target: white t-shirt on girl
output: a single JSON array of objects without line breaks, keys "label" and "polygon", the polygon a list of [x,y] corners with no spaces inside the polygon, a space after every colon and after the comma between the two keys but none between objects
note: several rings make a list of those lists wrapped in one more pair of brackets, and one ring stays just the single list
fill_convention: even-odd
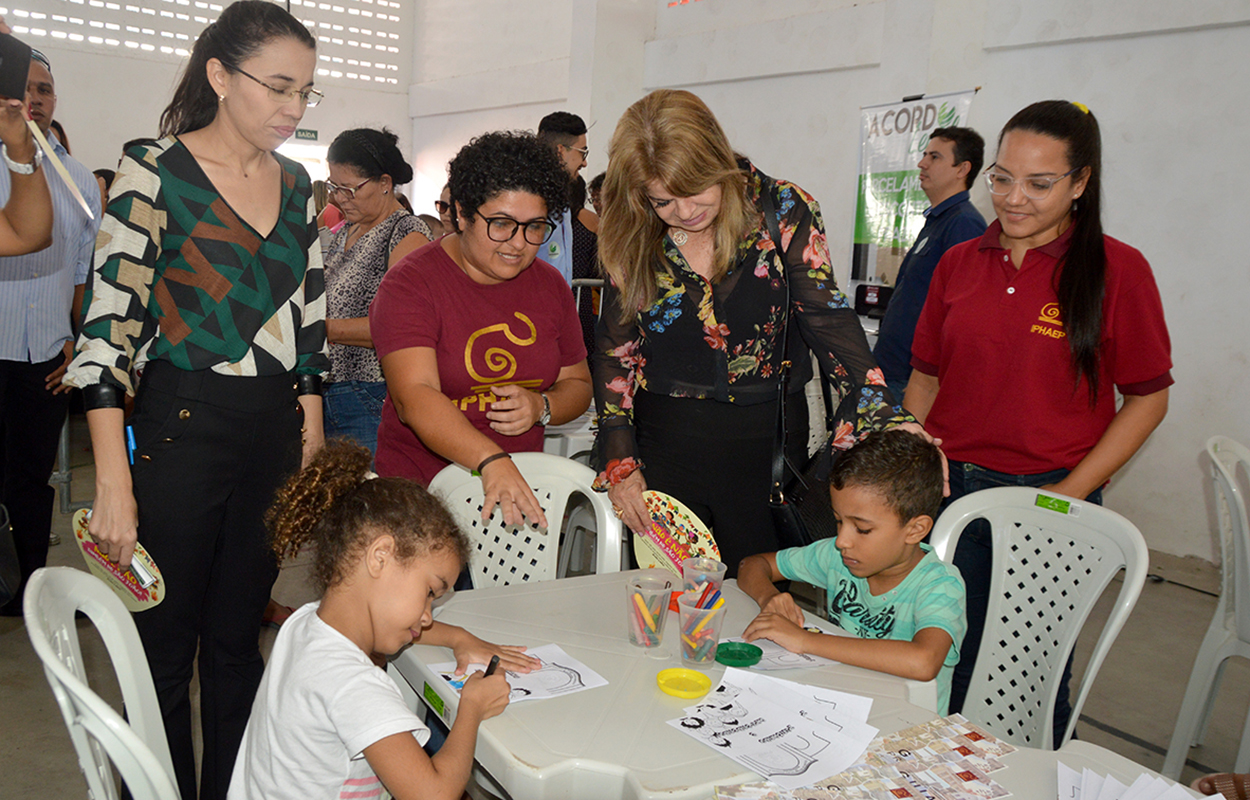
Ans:
[{"label": "white t-shirt on girl", "polygon": [[422,745],[429,737],[429,730],[406,704],[394,682],[356,645],[317,616],[318,601],[299,608],[282,626],[256,696],[229,787],[228,800],[312,800],[348,798],[370,800],[384,796],[384,787],[362,754],[366,747],[393,734],[411,731]]}]

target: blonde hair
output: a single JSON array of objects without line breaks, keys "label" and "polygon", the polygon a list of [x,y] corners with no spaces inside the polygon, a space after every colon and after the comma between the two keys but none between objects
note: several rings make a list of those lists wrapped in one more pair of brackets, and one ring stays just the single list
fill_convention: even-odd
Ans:
[{"label": "blonde hair", "polygon": [[603,214],[599,226],[599,252],[604,271],[621,292],[621,323],[626,324],[656,299],[656,272],[662,267],[666,226],[657,215],[648,197],[647,185],[655,180],[676,197],[695,196],[718,184],[722,187],[721,207],[714,221],[713,282],[719,281],[729,269],[742,240],[757,222],[758,213],[748,198],[746,177],[718,121],[701,99],[688,91],[657,89],[632,105],[621,117],[609,145],[609,163],[602,189]]}]

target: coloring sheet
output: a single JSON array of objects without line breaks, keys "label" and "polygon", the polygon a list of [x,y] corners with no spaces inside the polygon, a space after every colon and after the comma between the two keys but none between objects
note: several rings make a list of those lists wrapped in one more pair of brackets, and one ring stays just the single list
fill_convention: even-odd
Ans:
[{"label": "coloring sheet", "polygon": [[687,713],[692,713],[701,705],[716,705],[716,698],[727,697],[740,690],[752,691],[765,697],[780,707],[799,714],[807,719],[847,731],[857,737],[865,735],[870,742],[879,731],[866,723],[872,707],[872,699],[835,690],[795,683],[761,673],[731,667],[726,669],[721,686],[698,705],[685,709]]},{"label": "coloring sheet", "polygon": [[[545,699],[574,693],[607,685],[607,680],[581,662],[571,657],[559,646],[554,643],[526,649],[526,654],[539,659],[542,665],[539,669],[529,673],[507,672],[507,679],[511,688],[509,703]],[[486,670],[485,664],[471,664],[463,675],[455,675],[456,662],[431,664],[429,668],[439,674],[459,693],[469,675]]]},{"label": "coloring sheet", "polygon": [[[754,682],[748,672],[728,668],[720,685],[705,701],[689,710],[684,718],[669,721],[670,725],[711,747],[783,788],[792,789],[811,784],[842,771],[859,760],[877,732],[875,728],[831,709],[806,717],[791,708],[804,703],[803,691],[810,688],[792,684],[793,689],[780,685],[788,683],[774,679]],[[827,723],[826,716],[837,716],[837,724]]]}]

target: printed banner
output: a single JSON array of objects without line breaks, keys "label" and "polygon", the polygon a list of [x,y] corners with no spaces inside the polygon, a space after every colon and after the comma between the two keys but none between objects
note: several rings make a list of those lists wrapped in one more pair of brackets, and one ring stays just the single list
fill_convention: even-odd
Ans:
[{"label": "printed banner", "polygon": [[961,92],[929,96],[914,100],[861,108],[861,156],[851,276],[854,280],[893,285],[902,260],[924,224],[923,212],[930,204],[918,183],[919,170],[917,166],[933,128],[965,125],[975,89]]}]

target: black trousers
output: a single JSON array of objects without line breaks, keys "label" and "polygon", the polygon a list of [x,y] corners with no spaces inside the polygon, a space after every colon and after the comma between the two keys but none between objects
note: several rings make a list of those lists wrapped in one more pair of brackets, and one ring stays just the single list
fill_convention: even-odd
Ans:
[{"label": "black trousers", "polygon": [[198,648],[203,747],[199,798],[224,798],[264,665],[258,646],[260,624],[277,572],[277,561],[268,546],[263,517],[282,481],[300,467],[302,417],[292,376],[246,378],[180,370],[163,362],[151,362],[143,375],[131,423],[136,445],[133,478],[139,517],[137,534],[163,575],[167,593],[160,605],[135,615],[160,703],[180,793],[184,800],[196,798],[189,687]]},{"label": "black trousers", "polygon": [[[778,538],[768,505],[771,462],[777,415],[776,401],[755,405],[738,405],[708,400],[677,398],[641,391],[636,394],[634,413],[637,444],[648,488],[668,494],[681,501],[711,529],[730,577],[735,577],[740,560],[750,555],[778,550]],[[805,396],[800,391],[787,397],[788,447],[793,464],[805,464],[808,429],[808,413]]]},{"label": "black trousers", "polygon": [[22,607],[21,595],[31,574],[46,565],[55,496],[55,490],[48,484],[55,462],[59,436],[68,411],[69,397],[67,393],[56,395],[45,389],[46,377],[64,361],[62,354],[49,361],[37,363],[0,360],[0,501],[8,510],[22,577],[21,592],[0,611],[6,615],[20,615]]}]

